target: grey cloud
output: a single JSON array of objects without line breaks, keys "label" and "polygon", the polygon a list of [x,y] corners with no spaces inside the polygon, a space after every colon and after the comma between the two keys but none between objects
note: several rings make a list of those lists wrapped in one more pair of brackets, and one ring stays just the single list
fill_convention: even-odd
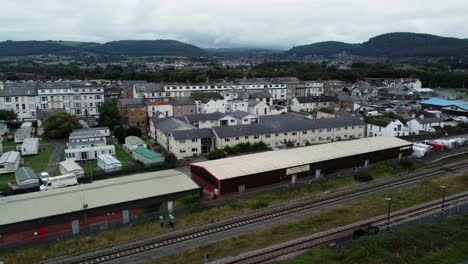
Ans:
[{"label": "grey cloud", "polygon": [[122,39],[176,39],[204,47],[239,47],[246,46],[284,48],[321,41],[332,40],[351,42],[362,42],[373,36],[387,32],[404,31],[427,33],[463,38],[468,37],[468,29],[465,25],[468,12],[468,2],[460,0],[447,0],[443,1],[429,0],[399,0],[387,1],[357,0],[353,1],[343,0],[241,0],[232,1],[224,0],[89,0],[71,1],[49,0],[15,0],[2,3],[2,13],[0,17],[0,39],[26,40],[35,39],[42,40],[53,39],[103,42]]}]

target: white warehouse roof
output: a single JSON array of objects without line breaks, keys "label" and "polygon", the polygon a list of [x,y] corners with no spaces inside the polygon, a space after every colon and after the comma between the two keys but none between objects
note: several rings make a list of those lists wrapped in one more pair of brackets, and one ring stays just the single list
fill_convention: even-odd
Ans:
[{"label": "white warehouse roof", "polygon": [[323,144],[280,151],[272,151],[215,160],[191,164],[205,169],[210,172],[213,176],[221,180],[259,173],[309,164],[334,159],[387,149],[411,145],[413,143],[394,137],[372,137],[367,138]]},{"label": "white warehouse roof", "polygon": [[19,222],[57,215],[69,213],[83,210],[83,205],[87,204],[89,209],[154,197],[180,192],[195,190],[199,188],[189,177],[181,172],[174,170],[165,170],[161,171],[144,173],[98,181],[88,184],[81,184],[69,187],[44,191],[4,197],[0,199],[0,225],[4,225]]}]

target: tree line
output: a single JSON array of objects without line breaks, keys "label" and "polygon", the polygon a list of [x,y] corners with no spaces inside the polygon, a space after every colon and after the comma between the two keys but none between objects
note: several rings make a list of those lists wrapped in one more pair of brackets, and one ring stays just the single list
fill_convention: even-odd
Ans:
[{"label": "tree line", "polygon": [[[225,68],[214,66],[204,69],[165,69],[153,71],[139,71],[137,66],[131,64],[127,67],[115,66],[109,66],[105,68],[98,67],[93,69],[80,69],[78,64],[38,65],[18,65],[6,64],[0,65],[0,78],[11,80],[32,79],[31,74],[35,75],[36,79],[101,79],[124,80],[145,80],[151,82],[190,82],[195,83],[218,79],[232,80],[245,77],[250,78],[291,77],[297,77],[303,80],[339,80],[347,82],[353,82],[366,78],[417,78],[421,80],[424,87],[440,88],[463,88],[468,87],[468,66],[459,64],[424,63],[404,64],[376,63],[372,64],[364,63],[354,63],[350,70],[343,70],[332,66],[328,66],[324,63],[320,64],[292,62],[269,62],[252,67],[236,68]],[[460,69],[455,71],[449,69]]]}]

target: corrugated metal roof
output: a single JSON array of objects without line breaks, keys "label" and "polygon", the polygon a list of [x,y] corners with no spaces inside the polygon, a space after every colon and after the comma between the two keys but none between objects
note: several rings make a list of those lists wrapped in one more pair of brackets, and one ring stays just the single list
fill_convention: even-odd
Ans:
[{"label": "corrugated metal roof", "polygon": [[19,157],[20,153],[15,151],[10,151],[2,154],[0,158],[0,164],[9,163],[16,163],[16,161]]},{"label": "corrugated metal roof", "polygon": [[145,143],[143,140],[136,136],[129,136],[125,138],[125,141],[132,145],[142,144],[146,144]]},{"label": "corrugated metal roof", "polygon": [[37,174],[35,173],[31,167],[21,167],[15,170],[15,177],[17,181],[18,182],[22,182],[31,179],[38,180],[39,178]]},{"label": "corrugated metal roof", "polygon": [[87,204],[89,209],[165,195],[180,192],[195,190],[199,188],[187,175],[175,170],[167,170],[163,171],[153,172],[132,175],[124,177],[120,177],[106,180],[96,181],[90,184],[82,184],[75,186],[45,191],[5,197],[0,200],[0,212],[2,212],[0,219],[0,225],[3,225],[57,215],[75,212],[83,210],[83,205]]},{"label": "corrugated metal roof", "polygon": [[203,167],[213,175],[221,180],[244,176],[264,172],[287,168],[329,160],[351,156],[385,149],[405,146],[413,144],[407,141],[393,137],[374,137],[368,138],[330,143],[280,151],[272,151],[223,159],[194,163],[192,165]]},{"label": "corrugated metal roof", "polygon": [[162,157],[162,154],[155,152],[146,148],[139,147],[132,150],[132,151],[138,154],[143,156],[148,159],[153,159],[158,157]]},{"label": "corrugated metal roof", "polygon": [[26,138],[25,140],[24,138],[23,145],[29,146],[28,145],[36,146],[35,145],[39,144],[39,138]]},{"label": "corrugated metal roof", "polygon": [[121,164],[121,162],[113,156],[110,154],[100,154],[96,157],[103,162],[108,165],[117,164]]},{"label": "corrugated metal roof", "polygon": [[61,166],[66,170],[70,172],[71,171],[79,170],[83,170],[84,169],[75,162],[76,161],[70,160],[64,160],[66,161],[62,161],[58,164]]},{"label": "corrugated metal roof", "polygon": [[420,104],[424,104],[433,105],[444,107],[449,106],[455,106],[467,111],[468,111],[468,102],[454,101],[447,100],[440,98],[429,98],[431,99],[425,100],[420,102]]}]

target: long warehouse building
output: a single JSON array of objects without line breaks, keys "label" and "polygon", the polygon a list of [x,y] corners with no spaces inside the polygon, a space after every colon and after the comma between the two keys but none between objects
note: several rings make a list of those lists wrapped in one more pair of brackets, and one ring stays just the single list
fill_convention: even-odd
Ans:
[{"label": "long warehouse building", "polygon": [[293,184],[297,181],[309,178],[319,178],[326,175],[357,167],[366,167],[370,164],[385,160],[398,159],[412,154],[412,143],[395,137],[374,137],[368,138],[330,143],[280,151],[272,151],[191,164],[191,177],[202,188],[219,196],[232,195],[281,184]]},{"label": "long warehouse building", "polygon": [[187,175],[175,170],[166,170],[137,174],[98,181],[88,184],[81,184],[74,186],[57,189],[4,197],[0,199],[0,247],[23,240],[44,237],[58,233],[69,234],[79,234],[81,229],[88,228],[106,221],[120,222],[124,224],[131,223],[132,217],[137,217],[143,212],[143,208],[171,207],[174,201],[189,195],[198,194],[199,188]]}]

